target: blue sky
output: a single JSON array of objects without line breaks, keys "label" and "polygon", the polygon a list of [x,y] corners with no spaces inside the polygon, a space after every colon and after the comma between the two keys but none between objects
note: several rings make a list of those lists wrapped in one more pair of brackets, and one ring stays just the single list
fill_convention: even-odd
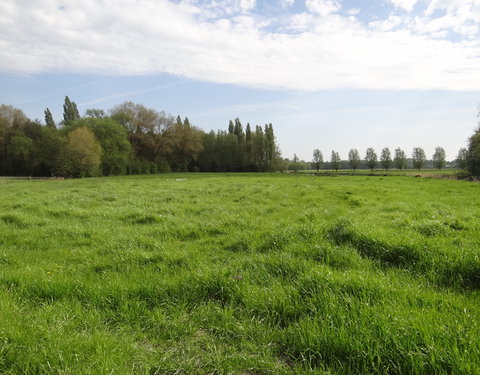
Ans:
[{"label": "blue sky", "polygon": [[413,147],[422,146],[430,157],[436,146],[444,147],[450,160],[455,158],[459,148],[464,147],[478,121],[476,116],[480,95],[480,0],[270,0],[157,0],[93,0],[61,1],[3,0],[0,4],[0,102],[23,109],[29,117],[43,119],[43,110],[49,106],[57,121],[61,120],[63,99],[67,95],[78,104],[81,113],[90,108],[108,109],[125,101],[131,101],[176,115],[188,116],[192,123],[206,130],[226,128],[229,119],[239,117],[243,123],[262,124],[272,121],[283,156],[292,157],[294,153],[309,161],[314,148],[320,148],[327,160],[333,148],[345,159],[349,149],[355,147],[363,155],[367,147],[374,147],[379,154],[382,147],[402,147],[409,155]]}]

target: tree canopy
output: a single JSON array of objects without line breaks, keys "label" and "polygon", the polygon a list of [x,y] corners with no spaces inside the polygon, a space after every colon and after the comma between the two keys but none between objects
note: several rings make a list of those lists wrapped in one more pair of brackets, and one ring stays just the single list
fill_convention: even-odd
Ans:
[{"label": "tree canopy", "polygon": [[227,131],[220,130],[207,133],[192,124],[187,117],[183,119],[131,102],[126,102],[106,111],[99,109],[88,109],[82,119],[75,104],[67,95],[63,104],[64,120],[56,127],[50,108],[45,109],[45,127],[37,121],[30,121],[21,110],[8,105],[0,105],[0,174],[43,176],[59,175],[69,177],[147,173],[155,173],[165,171],[272,171],[283,167],[272,124],[256,125],[253,129],[248,123],[245,128],[239,118],[229,120]]}]

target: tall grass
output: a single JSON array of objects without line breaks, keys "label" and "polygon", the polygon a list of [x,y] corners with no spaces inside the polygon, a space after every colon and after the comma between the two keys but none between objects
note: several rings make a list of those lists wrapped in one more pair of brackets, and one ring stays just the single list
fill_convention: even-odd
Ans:
[{"label": "tall grass", "polygon": [[479,185],[457,181],[391,176],[322,177],[303,175],[225,174],[192,174],[53,181],[8,181],[0,186],[0,374],[108,374],[112,373],[167,374],[298,374],[303,373],[336,374],[480,374],[480,302],[479,298],[480,254]]}]

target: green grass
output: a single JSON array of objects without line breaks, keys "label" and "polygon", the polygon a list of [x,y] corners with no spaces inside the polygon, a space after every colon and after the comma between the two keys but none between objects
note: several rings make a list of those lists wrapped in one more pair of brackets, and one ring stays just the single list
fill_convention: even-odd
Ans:
[{"label": "green grass", "polygon": [[[407,176],[433,178],[449,178],[456,179],[458,174],[465,174],[465,171],[459,169],[449,168],[440,170],[431,168],[418,170],[419,169],[402,169],[404,170],[392,169],[386,170],[377,168],[372,171],[369,169],[358,169],[354,171],[351,169],[340,169],[336,171],[332,169],[321,169],[317,172],[315,169],[309,170],[300,170],[296,173],[311,174],[317,174],[321,176],[368,176],[366,175],[375,176]],[[293,171],[289,171],[290,173],[294,173]]]},{"label": "green grass", "polygon": [[461,181],[391,176],[353,176],[323,177],[295,174],[185,174],[54,181],[0,181],[0,374],[431,374],[480,374],[480,185]]}]

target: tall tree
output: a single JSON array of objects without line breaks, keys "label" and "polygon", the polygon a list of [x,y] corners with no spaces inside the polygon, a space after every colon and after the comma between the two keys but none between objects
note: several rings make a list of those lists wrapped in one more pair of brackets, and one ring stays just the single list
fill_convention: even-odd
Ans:
[{"label": "tall tree", "polygon": [[465,148],[461,148],[458,153],[456,160],[456,164],[457,168],[464,170],[465,170],[467,166],[468,154],[468,150]]},{"label": "tall tree", "polygon": [[360,155],[357,149],[350,149],[349,154],[348,153],[350,167],[355,171],[360,165],[360,160],[361,162]]},{"label": "tall tree", "polygon": [[188,118],[185,118],[183,122],[177,120],[175,125],[166,130],[163,135],[165,139],[165,145],[168,150],[165,154],[166,158],[169,162],[170,166],[173,171],[188,171],[192,169],[193,165],[203,148],[203,132],[194,126],[190,125]]},{"label": "tall tree", "polygon": [[433,164],[434,167],[439,169],[440,170],[446,166],[446,155],[445,150],[441,147],[435,147],[435,152],[432,158]]},{"label": "tall tree", "polygon": [[313,162],[315,166],[317,172],[319,172],[319,170],[321,167],[323,163],[323,156],[322,152],[318,149],[314,149],[313,154]]},{"label": "tall tree", "polygon": [[336,170],[337,172],[340,166],[341,160],[339,155],[337,151],[332,150],[330,162],[331,163],[331,167]]},{"label": "tall tree", "polygon": [[52,114],[48,107],[46,108],[44,112],[45,116],[45,122],[47,127],[50,127],[55,128],[55,122],[54,122]]},{"label": "tall tree", "polygon": [[396,150],[395,148],[395,154],[393,162],[395,167],[400,170],[408,168],[407,167],[407,159],[405,151],[404,152],[401,148],[397,148]]},{"label": "tall tree", "polygon": [[255,163],[257,171],[266,171],[266,163],[265,140],[264,133],[262,127],[257,125],[256,127],[255,136],[254,146],[255,154]]},{"label": "tall tree", "polygon": [[366,153],[365,159],[368,167],[373,173],[373,169],[376,167],[378,159],[377,160],[377,155],[374,150],[373,148],[367,148]]},{"label": "tall tree", "polygon": [[246,161],[247,169],[251,171],[255,170],[254,169],[254,147],[253,136],[250,125],[251,124],[247,123],[245,134],[245,143]]},{"label": "tall tree", "polygon": [[300,161],[297,155],[295,153],[291,164],[291,169],[295,172],[297,172],[300,168]]},{"label": "tall tree", "polygon": [[473,135],[469,138],[468,151],[467,165],[467,169],[472,175],[476,177],[480,177],[480,125],[475,131]]},{"label": "tall tree", "polygon": [[107,118],[90,117],[78,120],[70,124],[72,128],[86,127],[91,130],[98,141],[102,149],[101,164],[101,168],[103,175],[117,175],[126,173],[132,156],[132,149],[127,134],[126,129],[113,119]]},{"label": "tall tree", "polygon": [[87,109],[85,113],[85,117],[96,118],[101,119],[106,118],[108,117],[104,110],[100,109],[93,108],[91,109]]},{"label": "tall tree", "polygon": [[391,167],[392,163],[391,153],[388,147],[382,149],[380,160],[382,168],[383,168],[386,170],[387,170]]},{"label": "tall tree", "polygon": [[423,149],[419,147],[414,147],[412,154],[412,162],[413,168],[420,170],[421,168],[425,166],[426,161],[426,157],[425,153]]},{"label": "tall tree", "polygon": [[267,170],[272,171],[274,170],[274,166],[275,160],[277,157],[277,152],[275,142],[275,138],[272,124],[270,123],[265,125],[265,147],[267,166]]},{"label": "tall tree", "polygon": [[76,120],[80,119],[80,117],[78,109],[76,103],[70,100],[68,96],[66,96],[65,99],[63,107],[64,112],[63,114],[64,120],[64,124],[67,125]]},{"label": "tall tree", "polygon": [[98,174],[101,160],[102,149],[91,130],[86,127],[80,127],[70,131],[67,135],[67,141],[58,160],[57,173],[66,177],[86,177],[93,176]]}]

